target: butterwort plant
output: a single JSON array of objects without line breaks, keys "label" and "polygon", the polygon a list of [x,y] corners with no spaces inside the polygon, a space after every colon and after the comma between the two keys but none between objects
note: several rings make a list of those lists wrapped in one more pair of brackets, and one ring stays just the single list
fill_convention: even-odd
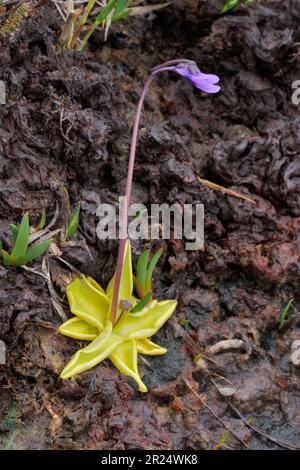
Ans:
[{"label": "butterwort plant", "polygon": [[94,279],[83,275],[74,279],[66,288],[66,292],[71,312],[74,316],[62,324],[59,328],[60,333],[69,337],[90,342],[86,347],[77,351],[63,370],[61,374],[61,379],[68,379],[92,368],[108,358],[121,373],[134,379],[138,385],[139,391],[146,392],[147,388],[139,375],[137,362],[138,354],[149,355],[158,355],[165,354],[168,350],[156,344],[150,339],[165,323],[172,315],[178,303],[174,300],[167,300],[161,301],[154,298],[152,280],[153,271],[162,252],[157,251],[151,259],[149,251],[143,252],[137,263],[135,274],[133,276],[130,240],[128,238],[128,212],[131,198],[133,175],[140,119],[145,96],[153,79],[162,72],[171,71],[190,81],[197,88],[207,93],[217,93],[220,89],[218,76],[201,72],[194,61],[183,59],[179,59],[166,62],[154,68],[146,81],[139,100],[132,134],[125,193],[124,203],[119,236],[119,245],[116,269],[114,274],[105,291]]}]

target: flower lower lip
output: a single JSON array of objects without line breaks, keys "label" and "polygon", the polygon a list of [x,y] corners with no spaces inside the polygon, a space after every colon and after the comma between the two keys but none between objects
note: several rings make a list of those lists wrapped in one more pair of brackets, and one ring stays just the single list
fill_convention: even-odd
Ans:
[{"label": "flower lower lip", "polygon": [[213,74],[206,74],[200,71],[196,63],[192,61],[182,61],[175,64],[170,63],[163,64],[162,68],[157,68],[151,73],[156,74],[162,71],[172,71],[178,74],[184,78],[192,82],[194,86],[203,91],[207,93],[216,93],[220,91],[220,86],[216,85],[220,80],[218,76]]}]

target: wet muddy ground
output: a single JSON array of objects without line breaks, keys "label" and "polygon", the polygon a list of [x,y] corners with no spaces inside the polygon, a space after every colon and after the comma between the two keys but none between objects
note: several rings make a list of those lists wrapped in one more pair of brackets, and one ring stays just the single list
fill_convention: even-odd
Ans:
[{"label": "wet muddy ground", "polygon": [[[300,78],[300,1],[260,0],[250,9],[240,8],[225,16],[218,15],[222,1],[176,0],[174,5],[149,18],[142,17],[114,26],[105,45],[100,32],[95,35],[88,53],[63,52],[57,45],[61,21],[53,5],[42,5],[13,35],[2,40],[0,56],[0,78],[6,82],[8,97],[6,106],[0,106],[0,230],[2,243],[10,243],[9,223],[18,222],[23,213],[29,210],[32,222],[37,222],[44,207],[50,220],[57,205],[63,206],[61,187],[66,186],[73,209],[81,201],[80,227],[72,245],[63,248],[63,258],[104,285],[113,274],[117,252],[117,242],[98,242],[96,235],[96,209],[100,202],[116,203],[124,187],[131,130],[138,96],[151,67],[178,56],[195,60],[203,71],[219,74],[223,91],[215,96],[202,94],[187,82],[167,74],[156,79],[146,99],[138,147],[133,202],[203,203],[205,207],[205,248],[201,251],[185,252],[183,242],[133,242],[134,260],[145,246],[165,248],[156,273],[156,294],[162,298],[177,298],[180,304],[173,318],[158,334],[159,343],[168,347],[168,355],[140,361],[139,369],[151,392],[140,395],[131,379],[120,375],[108,361],[71,381],[62,382],[57,375],[79,344],[55,332],[62,320],[53,307],[45,278],[32,272],[0,266],[0,338],[7,346],[7,364],[0,367],[0,448],[12,449],[214,449],[223,438],[223,448],[280,449],[280,442],[300,447],[300,373],[291,361],[292,344],[300,338],[299,291],[300,269],[300,156],[300,107],[291,103],[291,83]],[[210,190],[198,182],[197,175],[244,194],[255,201],[256,205]],[[221,340],[239,339],[244,346],[210,355],[209,348]],[[50,264],[55,289],[69,270],[53,259]],[[291,298],[295,299],[283,329],[279,330],[279,314]],[[274,437],[273,442],[254,431],[251,426]],[[42,268],[40,259],[30,266],[38,271]],[[62,224],[62,209],[55,226]]]}]

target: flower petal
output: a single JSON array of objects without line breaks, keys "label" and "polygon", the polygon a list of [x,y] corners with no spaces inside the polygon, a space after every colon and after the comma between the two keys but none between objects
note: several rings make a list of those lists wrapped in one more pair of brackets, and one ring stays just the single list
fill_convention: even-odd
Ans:
[{"label": "flower petal", "polygon": [[92,284],[84,275],[83,277],[74,279],[67,287],[66,290],[71,312],[78,317],[96,327],[99,331],[103,330],[109,309],[110,302],[106,295],[96,288],[95,287],[95,280]]},{"label": "flower petal", "polygon": [[200,71],[196,63],[190,62],[180,63],[176,65],[163,67],[159,69],[159,71],[170,70],[175,72],[186,79],[190,81],[199,89],[207,93],[216,93],[220,91],[220,86],[214,85],[219,82],[219,77],[214,74],[206,74]]},{"label": "flower petal", "polygon": [[201,78],[202,77],[195,77],[197,76],[189,78],[196,87],[197,88],[207,93],[216,93],[220,91],[221,87],[217,85],[215,85],[208,81]]},{"label": "flower petal", "polygon": [[81,340],[89,341],[93,341],[99,334],[99,330],[85,321],[75,316],[65,322],[59,327],[58,331],[62,334],[69,337]]},{"label": "flower petal", "polygon": [[215,84],[219,82],[220,80],[220,79],[217,75],[211,74],[206,74],[201,72],[199,75],[199,78],[201,78],[208,82],[212,83],[210,84]]},{"label": "flower petal", "polygon": [[98,364],[103,360],[109,356],[112,352],[123,340],[122,338],[112,333],[112,323],[108,322],[102,333],[92,342],[86,347],[76,352],[69,362],[63,370],[60,377],[65,380],[90,369]]},{"label": "flower petal", "polygon": [[194,74],[192,74],[187,66],[178,66],[174,68],[174,71],[185,78],[190,79],[190,77]]},{"label": "flower petal", "polygon": [[142,339],[147,338],[155,334],[168,319],[172,314],[176,308],[177,302],[173,300],[168,300],[159,302],[155,301],[150,302],[144,309],[136,313],[130,313],[127,315],[116,324],[113,332],[121,336],[125,339]]},{"label": "flower petal", "polygon": [[146,355],[161,355],[166,353],[167,349],[160,346],[156,344],[148,339],[142,339],[140,340],[136,340],[137,348],[138,353]]},{"label": "flower petal", "polygon": [[113,363],[116,368],[122,373],[127,376],[132,377],[137,383],[139,387],[139,392],[147,392],[147,388],[140,378],[137,365],[137,346],[135,340],[128,340],[130,341],[125,341],[121,344],[110,354],[109,358]]}]

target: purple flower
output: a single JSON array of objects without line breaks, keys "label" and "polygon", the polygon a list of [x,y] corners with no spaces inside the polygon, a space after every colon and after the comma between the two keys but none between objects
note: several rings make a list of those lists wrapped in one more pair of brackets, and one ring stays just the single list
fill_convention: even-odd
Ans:
[{"label": "purple flower", "polygon": [[202,73],[199,69],[196,63],[192,61],[184,61],[173,65],[171,65],[155,69],[154,73],[165,70],[170,70],[175,72],[180,75],[189,80],[199,89],[207,93],[216,93],[220,91],[220,86],[216,85],[219,81],[219,77],[217,75],[209,74]]}]

